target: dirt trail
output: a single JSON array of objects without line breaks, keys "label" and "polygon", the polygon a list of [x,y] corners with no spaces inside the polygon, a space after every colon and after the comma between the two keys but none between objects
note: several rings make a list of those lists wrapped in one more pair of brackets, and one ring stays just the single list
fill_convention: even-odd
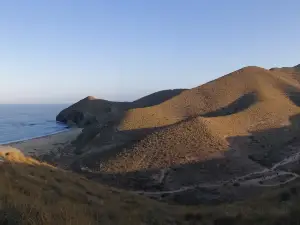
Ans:
[{"label": "dirt trail", "polygon": [[[136,191],[133,193],[140,194],[149,196],[153,196],[165,194],[170,194],[182,192],[199,188],[215,188],[226,185],[230,184],[234,185],[235,184],[239,184],[239,186],[254,186],[271,187],[275,187],[284,184],[286,184],[298,178],[299,176],[298,174],[291,172],[282,171],[276,169],[279,167],[297,161],[299,161],[300,157],[300,152],[288,157],[272,166],[271,168],[266,168],[261,171],[250,173],[246,175],[238,177],[232,180],[233,179],[218,184],[206,183],[182,187],[179,189],[167,191],[150,192],[140,191]],[[281,177],[289,177],[284,181],[277,178]]]}]

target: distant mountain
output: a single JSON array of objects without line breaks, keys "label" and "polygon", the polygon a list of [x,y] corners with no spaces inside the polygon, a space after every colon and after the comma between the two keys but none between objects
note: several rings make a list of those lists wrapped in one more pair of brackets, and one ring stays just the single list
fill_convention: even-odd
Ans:
[{"label": "distant mountain", "polygon": [[186,89],[175,89],[173,90],[166,90],[157,92],[144,97],[137,100],[133,102],[114,102],[101,99],[97,99],[93,96],[89,96],[83,99],[59,113],[56,118],[57,121],[65,123],[72,122],[79,126],[84,127],[92,124],[96,122],[104,122],[109,120],[127,110],[133,108],[137,108],[150,107],[161,103],[168,100],[184,91]]}]

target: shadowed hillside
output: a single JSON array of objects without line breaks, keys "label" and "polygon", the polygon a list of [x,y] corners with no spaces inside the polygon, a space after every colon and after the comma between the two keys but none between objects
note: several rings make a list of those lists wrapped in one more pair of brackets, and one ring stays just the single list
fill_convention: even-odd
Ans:
[{"label": "shadowed hillside", "polygon": [[300,188],[299,182],[295,182],[284,188],[275,188],[267,194],[261,195],[247,201],[230,204],[223,204],[213,207],[200,205],[193,207],[169,205],[151,200],[141,196],[98,184],[77,175],[24,156],[19,152],[12,149],[1,149],[0,156],[0,178],[1,182],[0,193],[1,206],[0,211],[0,224],[19,225],[63,225],[72,224],[79,225],[84,224],[95,225],[99,224],[136,225],[146,224],[151,225],[193,225],[197,224],[218,225],[259,224],[264,225],[283,224],[298,224],[300,221],[298,204]]},{"label": "shadowed hillside", "polygon": [[1,182],[0,193],[1,208],[0,209],[0,224],[28,224],[41,225],[88,224],[92,225],[101,224],[122,224],[126,225],[137,224],[144,222],[148,224],[172,224],[176,217],[171,218],[170,212],[161,205],[149,199],[97,184],[75,174],[58,169],[45,163],[40,162],[31,158],[25,157],[20,152],[10,149],[1,149],[0,156],[1,160],[0,165],[0,178]]},{"label": "shadowed hillside", "polygon": [[[286,89],[291,86],[299,89],[299,82],[293,77],[286,73],[278,71],[271,71],[256,67],[246,67],[222,77],[208,83],[184,92],[177,96],[159,105],[147,108],[128,110],[120,126],[121,129],[134,129],[169,125],[192,116],[206,115],[220,109],[228,106],[239,99],[243,96],[252,94],[257,100],[251,103],[260,102],[269,102],[273,99],[278,97],[280,101],[285,102]],[[241,104],[247,104],[240,100],[235,107],[239,110],[245,107]],[[247,106],[249,109],[250,105]]]},{"label": "shadowed hillside", "polygon": [[95,225],[99,224],[132,225],[146,224],[151,225],[199,225],[203,224],[212,225],[227,225],[250,224],[273,225],[298,224],[300,221],[298,204],[300,188],[299,182],[295,182],[284,188],[278,189],[274,188],[270,193],[253,198],[249,201],[230,204],[222,204],[214,207],[206,206],[189,207],[169,205],[151,200],[141,196],[105,186],[95,183],[75,174],[58,169],[49,165],[27,157],[16,151],[1,149],[0,178],[1,183],[0,192],[0,224],[19,225],[64,225],[71,224],[80,225],[84,224]]},{"label": "shadowed hillside", "polygon": [[[72,158],[69,168],[81,174],[77,175],[22,155],[19,151],[11,149],[0,149],[0,160],[1,185],[0,192],[0,223],[5,224],[94,224],[152,225],[165,224],[170,225],[199,224],[216,225],[259,224],[268,225],[299,224],[299,178],[300,144],[299,140],[300,90],[298,66],[291,68],[274,69],[268,70],[257,67],[247,67],[226,75],[208,83],[189,90],[174,90],[158,92],[133,102],[113,102],[87,97],[60,113],[57,117],[59,121],[83,127],[83,131],[73,143],[77,155]],[[54,163],[60,157],[51,159]]]},{"label": "shadowed hillside", "polygon": [[133,102],[114,102],[101,99],[96,99],[95,97],[89,96],[83,99],[59,113],[56,118],[57,121],[65,123],[73,123],[81,127],[84,127],[93,124],[110,122],[111,121],[117,121],[123,116],[123,112],[131,108],[137,108],[150,107],[161,103],[168,100],[184,91],[186,89],[176,89],[172,90],[166,90],[157,92],[144,97],[137,100]]},{"label": "shadowed hillside", "polygon": [[165,90],[157,92],[154,93],[141,98],[132,102],[132,104],[131,108],[138,108],[149,107],[160,104],[180,94],[187,89],[175,89],[173,90]]},{"label": "shadowed hillside", "polygon": [[[217,184],[257,171],[263,171],[265,167],[276,162],[276,158],[270,158],[268,164],[263,164],[255,159],[270,152],[268,148],[259,148],[259,156],[257,146],[248,144],[249,138],[234,138],[238,137],[245,137],[263,130],[270,130],[288,126],[291,122],[289,118],[293,118],[300,113],[300,84],[298,80],[299,74],[286,72],[286,69],[266,69],[252,66],[243,68],[200,86],[184,91],[180,91],[170,98],[165,99],[158,104],[147,107],[131,107],[127,105],[122,108],[122,113],[112,117],[104,123],[97,123],[85,128],[75,143],[77,156],[70,167],[77,172],[83,172],[88,178],[119,187],[139,191],[173,191],[187,186],[201,183],[210,185]],[[286,144],[284,139],[273,136],[267,140],[270,145],[282,146]],[[300,129],[293,129],[291,135],[297,135]],[[258,143],[263,143],[264,135],[268,134],[264,132]],[[291,70],[298,71],[298,65]],[[82,167],[89,169],[83,171]]]},{"label": "shadowed hillside", "polygon": [[63,123],[73,124],[81,127],[85,127],[93,124],[104,123],[108,122],[112,118],[121,116],[123,111],[129,108],[129,103],[125,102],[113,102],[105,100],[95,98],[90,95],[71,106],[65,109],[57,115],[56,120]]}]

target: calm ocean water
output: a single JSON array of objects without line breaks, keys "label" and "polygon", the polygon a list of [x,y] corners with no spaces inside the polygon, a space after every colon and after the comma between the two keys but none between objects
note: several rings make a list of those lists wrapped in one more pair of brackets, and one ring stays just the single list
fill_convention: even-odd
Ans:
[{"label": "calm ocean water", "polygon": [[58,123],[56,123],[55,119],[57,114],[63,109],[67,107],[67,105],[0,105],[0,144],[29,139],[33,138],[47,135],[59,132],[68,129],[66,125]]}]

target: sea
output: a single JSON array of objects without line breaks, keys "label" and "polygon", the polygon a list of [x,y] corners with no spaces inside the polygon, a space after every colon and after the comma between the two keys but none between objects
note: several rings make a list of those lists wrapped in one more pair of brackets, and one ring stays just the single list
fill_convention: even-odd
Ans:
[{"label": "sea", "polygon": [[69,128],[64,124],[56,122],[56,116],[60,111],[69,105],[55,104],[51,104],[32,105],[28,104],[24,105],[18,104],[0,104],[0,144],[5,144],[13,142],[21,141],[44,136],[61,132],[66,130]]}]

